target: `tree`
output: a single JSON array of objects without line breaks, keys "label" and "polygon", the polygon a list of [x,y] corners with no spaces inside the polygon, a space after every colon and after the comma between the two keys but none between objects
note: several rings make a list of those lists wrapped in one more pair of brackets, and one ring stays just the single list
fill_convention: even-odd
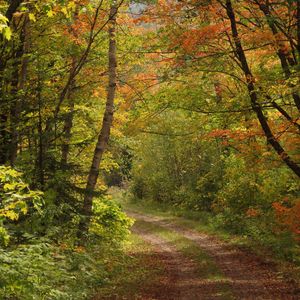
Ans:
[{"label": "tree", "polygon": [[86,193],[84,198],[83,211],[84,218],[81,222],[79,228],[79,236],[83,236],[87,234],[88,229],[92,212],[92,203],[94,190],[97,182],[101,160],[109,140],[111,127],[113,122],[114,104],[117,83],[116,81],[117,77],[116,72],[117,63],[116,58],[116,41],[115,37],[116,23],[116,19],[118,8],[117,3],[112,3],[111,6],[109,16],[110,23],[109,34],[108,71],[108,76],[107,97],[105,110],[103,118],[101,130],[98,136],[98,141],[97,141],[87,182],[86,189]]},{"label": "tree", "polygon": [[240,63],[246,79],[247,87],[251,101],[251,105],[254,112],[255,112],[263,130],[267,138],[267,140],[279,156],[294,173],[300,178],[300,166],[294,161],[291,158],[280,144],[277,139],[272,132],[270,127],[258,101],[258,98],[255,86],[254,84],[255,80],[249,67],[247,60],[238,32],[234,11],[230,0],[227,0],[225,5],[227,14],[231,24],[231,29],[233,40],[235,47],[234,51],[236,52],[238,59]]},{"label": "tree", "polygon": [[[225,1],[216,1],[200,3],[190,3],[182,2],[177,5],[163,1],[154,5],[148,5],[149,18],[141,17],[140,21],[159,23],[160,41],[167,44],[161,54],[169,53],[168,63],[163,72],[166,80],[184,80],[180,77],[191,71],[211,82],[218,82],[218,90],[215,85],[212,92],[218,97],[209,104],[204,102],[202,107],[196,107],[191,104],[181,108],[206,114],[223,113],[242,113],[250,115],[248,111],[254,111],[269,145],[274,149],[278,157],[299,177],[299,165],[297,161],[297,150],[288,151],[289,146],[299,135],[299,116],[298,105],[299,99],[297,85],[298,80],[296,67],[297,63],[296,51],[297,47],[297,28],[290,24],[297,24],[297,3],[293,1],[288,3],[284,1],[275,2],[269,1],[243,1],[234,5]],[[276,110],[280,115],[280,122],[275,121]],[[171,11],[177,18],[168,16],[165,11]],[[279,58],[279,63],[274,61],[274,56]],[[246,90],[249,97],[243,97]],[[282,71],[285,75],[279,80]],[[250,99],[250,106],[247,102],[246,99]],[[163,54],[162,60],[167,61]],[[278,88],[279,83],[282,89]]]}]

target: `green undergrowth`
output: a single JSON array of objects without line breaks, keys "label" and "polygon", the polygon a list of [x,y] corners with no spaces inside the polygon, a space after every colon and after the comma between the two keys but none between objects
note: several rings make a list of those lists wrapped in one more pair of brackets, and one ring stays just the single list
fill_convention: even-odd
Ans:
[{"label": "green undergrowth", "polygon": [[69,248],[67,244],[62,244],[54,246],[46,242],[29,245],[20,246],[8,251],[0,250],[0,299],[15,300],[53,300],[114,299],[118,297],[126,299],[135,299],[146,286],[154,284],[161,272],[160,264],[153,258],[151,247],[135,235],[131,235],[121,248],[113,248],[107,245],[103,246],[95,244],[91,247],[81,247]]},{"label": "green undergrowth", "polygon": [[82,217],[78,207],[80,198],[57,199],[57,191],[48,189],[44,192],[31,188],[24,175],[20,172],[10,167],[0,166],[0,299],[11,300],[78,300],[89,299],[99,287],[106,287],[118,271],[118,265],[112,262],[122,261],[125,254],[123,249],[129,235],[132,222],[114,201],[112,201],[103,194],[93,198],[93,213],[88,232],[84,232],[86,242],[78,241],[78,228]]},{"label": "green undergrowth", "polygon": [[93,293],[94,289],[100,286],[104,286],[108,283],[111,270],[109,260],[114,257],[122,257],[122,252],[115,250],[110,252],[110,249],[98,246],[92,249],[86,249],[79,247],[71,249],[64,245],[54,246],[50,244],[40,242],[36,244],[20,246],[8,251],[0,250],[0,258],[1,262],[0,269],[0,299],[33,300],[47,299],[52,300],[75,300],[88,299]]},{"label": "green undergrowth", "polygon": [[217,290],[218,296],[222,296],[222,299],[233,299],[229,286],[224,275],[208,254],[200,249],[194,242],[173,231],[151,223],[140,220],[137,220],[135,223],[137,227],[152,233],[160,237],[174,247],[187,258],[193,260],[195,264],[196,269],[195,270],[199,279],[204,279],[212,283],[214,282],[217,283],[218,291]]}]

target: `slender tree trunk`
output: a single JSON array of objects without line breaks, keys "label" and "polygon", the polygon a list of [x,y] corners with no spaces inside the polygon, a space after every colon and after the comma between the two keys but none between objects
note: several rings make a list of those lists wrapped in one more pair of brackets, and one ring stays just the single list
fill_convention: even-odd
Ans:
[{"label": "slender tree trunk", "polygon": [[[68,162],[68,158],[70,149],[70,143],[72,135],[71,131],[73,126],[74,103],[73,93],[75,86],[75,78],[74,74],[75,74],[78,61],[77,57],[74,54],[72,57],[72,66],[69,74],[69,78],[73,78],[68,86],[67,98],[69,107],[69,112],[64,122],[62,147],[61,150],[61,166],[62,168],[66,166]],[[74,31],[72,27],[71,26],[68,33],[72,34],[75,38],[79,37],[75,29]],[[77,6],[75,12],[74,17],[74,21],[75,23],[78,19],[79,11],[79,6]]]},{"label": "slender tree trunk", "polygon": [[296,14],[297,22],[297,48],[299,59],[297,60],[300,60],[300,0],[296,0],[297,2],[297,10]]},{"label": "slender tree trunk", "polygon": [[6,99],[4,99],[4,86],[3,73],[5,69],[6,65],[6,61],[4,59],[0,59],[0,164],[5,164],[7,159],[7,146],[9,143],[7,125],[9,113],[7,107]]},{"label": "slender tree trunk", "polygon": [[108,73],[109,77],[107,91],[107,95],[106,106],[103,118],[102,126],[94,152],[93,158],[88,177],[86,188],[86,192],[83,205],[83,218],[79,226],[79,232],[78,236],[84,241],[88,231],[88,230],[92,213],[92,205],[93,195],[98,177],[101,160],[109,140],[111,127],[113,122],[114,107],[114,103],[116,88],[116,69],[117,65],[116,54],[116,43],[115,36],[116,20],[117,8],[114,2],[110,9],[110,17],[109,40],[108,65]]},{"label": "slender tree trunk", "polygon": [[72,91],[71,89],[68,96],[69,104],[69,111],[67,116],[66,117],[63,130],[64,132],[62,145],[61,152],[61,166],[63,167],[67,165],[70,148],[70,143],[72,135],[71,131],[73,126],[74,103],[74,99],[72,97]]},{"label": "slender tree trunk", "polygon": [[37,177],[37,181],[40,186],[38,187],[42,190],[44,189],[45,181],[44,165],[44,161],[46,158],[45,145],[47,142],[47,135],[45,138],[45,133],[43,130],[42,106],[42,79],[40,67],[39,58],[37,62],[38,65],[37,92],[38,116],[38,124],[37,128],[38,132],[38,140],[36,145],[37,153],[36,157],[37,157],[36,163]]},{"label": "slender tree trunk", "polygon": [[[0,63],[0,102],[1,106],[0,119],[0,164],[5,164],[9,158],[8,151],[9,149],[10,139],[8,127],[9,114],[9,110],[4,107],[6,101],[3,96],[4,96],[3,91],[3,73],[5,69],[8,60],[1,56]],[[7,9],[5,15],[8,20],[8,25],[10,25],[14,14],[17,10],[20,5],[23,1],[21,0],[11,0]],[[3,54],[6,46],[2,36],[0,36],[0,40],[2,51]]]},{"label": "slender tree trunk", "polygon": [[28,19],[25,15],[23,22],[20,34],[20,43],[15,53],[15,60],[13,66],[14,70],[13,75],[11,82],[12,90],[12,101],[10,109],[11,114],[10,123],[11,140],[9,150],[9,156],[10,164],[13,166],[17,157],[19,138],[19,128],[21,108],[22,94],[20,97],[19,93],[24,87],[25,82],[26,78],[27,68],[27,58],[23,59],[25,53],[27,49],[27,27]]},{"label": "slender tree trunk", "polygon": [[9,22],[12,20],[13,16],[13,15],[17,10],[20,5],[23,1],[24,0],[11,0],[10,3],[10,4],[7,10],[5,15]]},{"label": "slender tree trunk", "polygon": [[296,122],[298,121],[297,120],[293,120],[293,118],[280,106],[274,101],[272,101],[271,104],[276,110],[277,108],[277,111],[281,113],[281,115],[285,117],[286,119],[287,120],[297,128],[300,133],[300,124]]},{"label": "slender tree trunk", "polygon": [[259,103],[257,94],[254,83],[254,78],[249,67],[245,53],[238,33],[236,21],[234,11],[232,5],[231,0],[226,0],[226,11],[230,21],[232,34],[237,55],[242,67],[247,82],[247,86],[251,102],[252,109],[256,114],[258,119],[265,134],[268,142],[273,148],[286,165],[300,178],[300,166],[297,165],[285,151],[274,135],[270,127]]},{"label": "slender tree trunk", "polygon": [[[70,149],[70,143],[72,135],[71,131],[73,126],[73,122],[74,106],[75,105],[73,96],[73,92],[75,85],[75,80],[74,78],[68,88],[67,97],[69,107],[69,111],[64,121],[63,133],[63,137],[61,151],[61,166],[62,168],[66,166],[68,162],[68,158]],[[76,65],[77,62],[76,57],[72,57],[72,67],[70,71],[70,74],[72,74]]]},{"label": "slender tree trunk", "polygon": [[0,116],[0,164],[5,164],[7,160],[7,145],[9,140],[8,135],[6,128],[8,119],[6,114],[4,113],[3,112]]},{"label": "slender tree trunk", "polygon": [[44,172],[44,150],[43,135],[42,122],[41,103],[41,98],[39,94],[39,104],[38,123],[38,157],[37,161],[38,169],[37,167],[38,173],[38,181],[42,189],[42,191],[45,183]]},{"label": "slender tree trunk", "polygon": [[[266,20],[273,34],[276,41],[277,41],[278,45],[277,55],[280,61],[283,71],[287,80],[291,75],[291,71],[290,71],[288,62],[290,61],[290,64],[294,66],[297,63],[291,58],[290,60],[289,58],[280,45],[280,41],[278,41],[278,31],[272,17],[270,11],[268,4],[268,3],[265,4],[259,1],[256,1],[260,9],[264,14],[266,18]],[[300,111],[300,97],[297,92],[292,92],[292,96],[295,104],[299,111]],[[292,89],[295,86],[291,86]],[[300,0],[298,0],[298,4],[299,2]]]},{"label": "slender tree trunk", "polygon": [[[272,99],[269,95],[265,95],[266,99],[270,102],[271,106],[277,110],[281,115],[295,127],[299,132],[300,134],[300,124],[298,123],[298,119],[293,119],[283,107],[277,104],[277,102]],[[262,91],[262,89],[260,86],[260,91]]]}]

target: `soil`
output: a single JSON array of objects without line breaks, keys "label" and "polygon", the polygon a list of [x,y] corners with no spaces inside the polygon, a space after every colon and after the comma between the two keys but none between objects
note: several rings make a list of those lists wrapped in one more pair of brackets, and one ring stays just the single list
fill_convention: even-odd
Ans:
[{"label": "soil", "polygon": [[[151,223],[176,232],[195,243],[212,258],[225,277],[225,282],[215,280],[207,280],[199,278],[196,271],[196,263],[188,259],[178,252],[176,248],[158,236],[149,231],[134,227],[133,231],[146,241],[154,245],[155,253],[153,253],[165,268],[165,278],[159,282],[158,286],[155,286],[145,291],[145,295],[138,299],[140,299],[207,299],[282,299],[286,300],[293,299],[300,299],[300,289],[294,282],[286,280],[276,270],[274,265],[267,263],[255,255],[246,251],[231,246],[215,238],[203,233],[182,227],[169,220],[162,217],[151,216],[131,212],[127,215],[135,219]],[[228,284],[232,292],[232,296],[225,296],[219,293],[221,284]]]},{"label": "soil", "polygon": [[219,294],[219,290],[221,282],[217,283],[213,281],[202,279],[198,276],[197,267],[195,262],[185,257],[172,245],[158,236],[149,231],[134,227],[133,232],[137,234],[147,242],[151,244],[154,250],[154,255],[164,269],[164,276],[159,280],[159,284],[151,287],[144,291],[140,299],[159,299],[163,300],[180,299],[186,300],[193,299],[224,299]]}]

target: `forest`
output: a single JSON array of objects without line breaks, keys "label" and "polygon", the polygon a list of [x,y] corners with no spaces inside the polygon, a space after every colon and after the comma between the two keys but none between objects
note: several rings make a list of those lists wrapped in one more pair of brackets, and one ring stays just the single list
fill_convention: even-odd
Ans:
[{"label": "forest", "polygon": [[0,300],[131,299],[300,299],[300,14],[300,0],[0,0]]}]

